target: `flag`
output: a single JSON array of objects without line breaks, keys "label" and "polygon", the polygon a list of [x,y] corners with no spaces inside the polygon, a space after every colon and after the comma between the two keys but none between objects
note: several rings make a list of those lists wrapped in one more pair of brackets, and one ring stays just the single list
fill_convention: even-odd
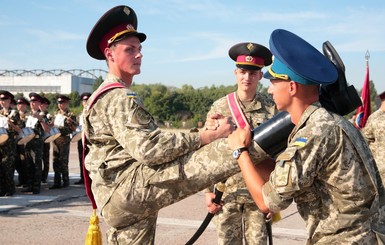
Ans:
[{"label": "flag", "polygon": [[364,83],[361,94],[362,105],[357,109],[357,111],[354,124],[357,128],[361,129],[365,126],[367,119],[371,113],[370,89],[369,76],[369,68],[368,61],[367,59],[366,69],[366,73]]}]

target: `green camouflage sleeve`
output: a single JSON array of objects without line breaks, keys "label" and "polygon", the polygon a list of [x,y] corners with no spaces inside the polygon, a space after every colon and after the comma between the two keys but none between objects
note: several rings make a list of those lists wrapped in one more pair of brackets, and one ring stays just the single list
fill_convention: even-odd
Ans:
[{"label": "green camouflage sleeve", "polygon": [[127,153],[137,160],[149,165],[156,165],[171,161],[180,156],[197,149],[200,147],[200,139],[198,133],[169,132],[165,132],[159,129],[150,113],[145,109],[141,100],[131,91],[127,89],[116,89],[106,94],[103,99],[104,104],[100,103],[95,104],[97,108],[106,112],[99,114],[100,118],[101,127],[105,128],[107,135],[109,130],[113,137]]}]

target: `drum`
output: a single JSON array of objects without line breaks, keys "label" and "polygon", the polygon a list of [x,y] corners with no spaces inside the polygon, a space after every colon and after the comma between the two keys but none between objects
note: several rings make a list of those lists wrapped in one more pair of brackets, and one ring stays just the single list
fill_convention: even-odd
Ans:
[{"label": "drum", "polygon": [[27,143],[35,137],[35,134],[32,128],[28,127],[24,128],[21,129],[23,130],[19,133],[18,140],[18,145],[22,145]]},{"label": "drum", "polygon": [[60,137],[61,134],[59,129],[55,127],[51,127],[50,131],[49,132],[44,134],[43,139],[45,143],[49,143],[53,141],[59,137]]},{"label": "drum", "polygon": [[78,126],[75,131],[72,132],[71,137],[71,142],[75,142],[79,141],[82,137],[82,126]]},{"label": "drum", "polygon": [[8,139],[9,136],[8,135],[7,131],[4,127],[0,127],[0,145],[4,144]]}]

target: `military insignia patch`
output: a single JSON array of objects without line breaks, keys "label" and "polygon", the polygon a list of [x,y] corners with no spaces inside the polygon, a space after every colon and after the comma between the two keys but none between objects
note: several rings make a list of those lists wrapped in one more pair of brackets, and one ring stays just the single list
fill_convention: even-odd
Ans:
[{"label": "military insignia patch", "polygon": [[136,98],[137,96],[135,92],[128,92],[127,95],[128,98]]},{"label": "military insignia patch", "polygon": [[299,137],[301,138],[296,138],[295,143],[294,141],[293,145],[303,147],[305,146],[307,142],[307,138],[303,137]]}]

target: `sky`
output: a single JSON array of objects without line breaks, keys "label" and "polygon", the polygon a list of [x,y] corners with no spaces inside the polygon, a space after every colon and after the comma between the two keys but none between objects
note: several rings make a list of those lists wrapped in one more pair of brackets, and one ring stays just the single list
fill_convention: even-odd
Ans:
[{"label": "sky", "polygon": [[[222,0],[134,0],[130,1],[104,0],[25,0],[21,1],[0,0],[0,70],[68,69],[100,69],[107,70],[105,61],[93,60],[87,53],[85,48],[88,35],[96,22],[105,12],[117,5],[128,5],[134,9],[138,17],[138,31],[147,34],[147,39],[143,44],[142,73],[134,77],[134,82],[138,84],[148,84],[159,83],[168,86],[181,87],[188,84],[195,88],[235,84],[234,70],[235,65],[228,55],[229,48],[238,42],[255,42],[268,47],[270,33],[276,29],[286,29],[300,36],[322,52],[322,42],[329,41],[338,52],[345,65],[348,83],[354,85],[357,90],[361,90],[366,72],[365,53],[369,51],[369,64],[370,78],[374,83],[378,93],[385,91],[385,83],[381,74],[384,70],[385,58],[385,1],[377,0],[360,1],[356,0],[325,1],[307,0],[289,1],[285,0],[267,1],[245,0],[238,1]],[[261,83],[265,86],[269,86],[269,81],[262,78]]]}]

